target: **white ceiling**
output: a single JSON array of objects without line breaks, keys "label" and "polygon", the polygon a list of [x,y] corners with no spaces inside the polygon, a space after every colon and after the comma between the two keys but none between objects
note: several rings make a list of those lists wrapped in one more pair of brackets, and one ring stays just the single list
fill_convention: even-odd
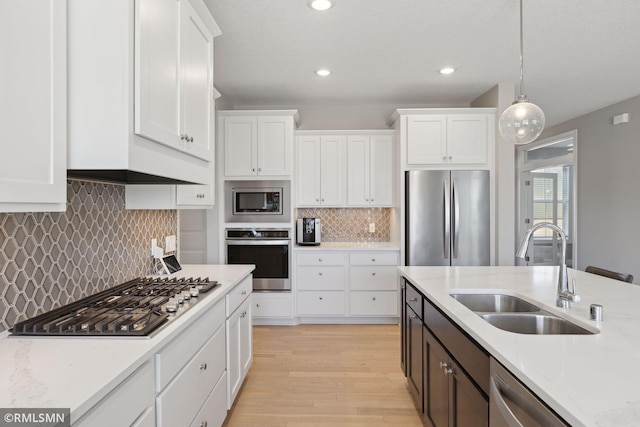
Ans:
[{"label": "white ceiling", "polygon": [[[308,7],[306,0],[204,0],[222,30],[222,35],[215,40],[215,85],[235,107],[293,107],[305,105],[348,105],[445,106],[466,105],[499,82],[517,82],[519,78],[519,0],[337,0],[336,6],[325,12],[315,12]],[[549,126],[640,94],[640,0],[524,0],[525,93],[545,111]],[[329,67],[334,74],[324,80],[316,76],[314,70]],[[451,76],[439,75],[438,70],[448,64],[458,70]]]}]

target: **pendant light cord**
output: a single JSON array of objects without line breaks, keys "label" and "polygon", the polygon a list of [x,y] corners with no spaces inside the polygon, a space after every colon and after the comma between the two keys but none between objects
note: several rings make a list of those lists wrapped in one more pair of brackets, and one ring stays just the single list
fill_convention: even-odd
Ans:
[{"label": "pendant light cord", "polygon": [[523,62],[523,0],[520,0],[520,98],[524,97],[524,93]]}]

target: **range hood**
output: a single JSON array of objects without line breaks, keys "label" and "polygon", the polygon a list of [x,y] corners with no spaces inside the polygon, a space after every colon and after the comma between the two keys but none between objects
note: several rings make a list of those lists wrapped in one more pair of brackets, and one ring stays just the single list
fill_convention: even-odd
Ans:
[{"label": "range hood", "polygon": [[67,171],[67,177],[71,179],[102,182],[114,184],[133,185],[139,184],[178,185],[185,185],[200,184],[192,182],[154,175],[128,170],[109,170],[71,169]]}]

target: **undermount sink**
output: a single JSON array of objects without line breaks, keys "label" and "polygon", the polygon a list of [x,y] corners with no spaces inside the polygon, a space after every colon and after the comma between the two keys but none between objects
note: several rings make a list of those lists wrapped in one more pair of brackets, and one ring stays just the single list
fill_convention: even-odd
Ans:
[{"label": "undermount sink", "polygon": [[482,314],[481,318],[496,327],[503,330],[521,334],[538,334],[542,335],[555,334],[593,334],[593,333],[567,320],[542,311],[539,313],[518,313]]},{"label": "undermount sink", "polygon": [[510,295],[495,293],[484,293],[480,294],[468,293],[457,293],[449,295],[477,314],[485,321],[497,328],[514,333],[525,334],[551,335],[558,334],[594,334],[594,333],[569,321],[544,310],[539,307],[520,298]]},{"label": "undermount sink", "polygon": [[540,310],[540,308],[524,300],[514,296],[503,294],[450,294],[453,298],[474,312],[484,312],[488,313],[501,312],[535,312]]}]

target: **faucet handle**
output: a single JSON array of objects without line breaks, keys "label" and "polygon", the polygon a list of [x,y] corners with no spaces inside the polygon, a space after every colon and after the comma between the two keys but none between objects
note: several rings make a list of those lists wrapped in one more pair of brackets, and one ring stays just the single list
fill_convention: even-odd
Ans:
[{"label": "faucet handle", "polygon": [[572,280],[572,289],[564,293],[564,298],[570,301],[574,302],[578,302],[582,299],[581,298],[580,296],[576,294],[576,280],[574,277]]}]

